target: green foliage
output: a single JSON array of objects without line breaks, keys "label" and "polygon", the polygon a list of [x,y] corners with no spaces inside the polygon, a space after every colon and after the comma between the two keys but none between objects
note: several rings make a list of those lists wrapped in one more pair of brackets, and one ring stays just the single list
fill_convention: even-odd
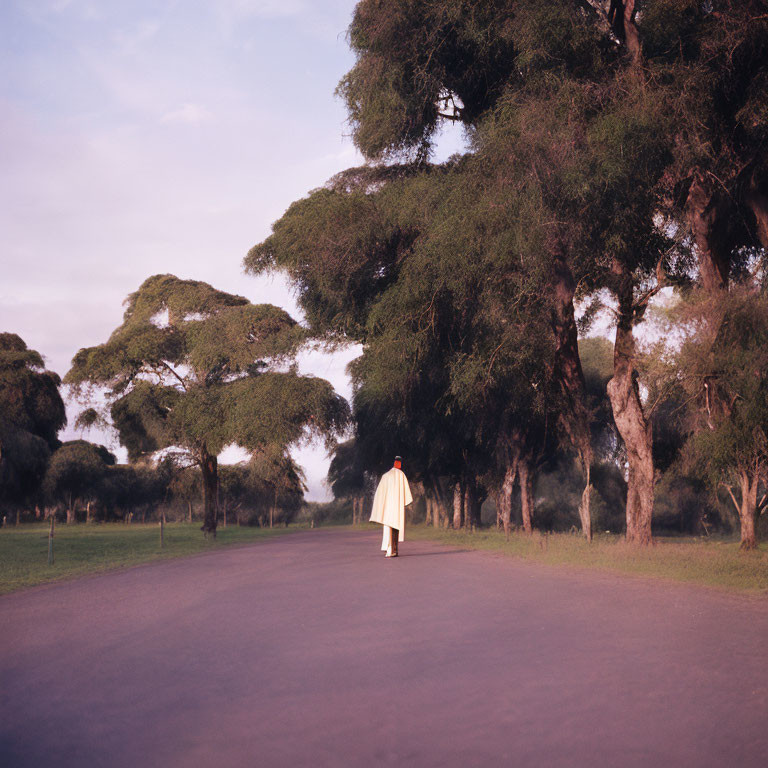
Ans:
[{"label": "green foliage", "polygon": [[65,381],[78,391],[85,387],[107,386],[111,417],[132,461],[170,446],[182,447],[198,458],[202,450],[214,456],[232,442],[254,451],[270,444],[288,446],[307,436],[321,436],[330,441],[343,428],[347,415],[346,404],[324,380],[299,375],[292,369],[286,372],[275,370],[293,358],[306,334],[282,309],[268,305],[251,305],[244,298],[219,291],[204,283],[179,279],[170,275],[151,276],[129,299],[123,323],[104,345],[78,351]]},{"label": "green foliage", "polygon": [[585,383],[585,392],[590,415],[591,437],[593,447],[598,455],[606,459],[616,457],[620,443],[620,438],[615,428],[611,406],[607,393],[607,384],[613,375],[613,344],[604,337],[588,337],[579,340],[578,347]]},{"label": "green foliage", "polygon": [[[206,283],[179,279],[171,275],[157,275],[147,279],[137,291],[128,297],[123,323],[113,333],[105,344],[78,351],[64,381],[77,389],[89,384],[107,386],[112,396],[122,393],[131,386],[137,377],[163,382],[169,378],[175,386],[192,384],[203,387],[224,382],[265,365],[266,361],[281,362],[292,357],[303,338],[303,331],[282,309],[268,305],[252,305],[244,298],[216,290]],[[173,371],[173,365],[185,365],[186,372]]]},{"label": "green foliage", "polygon": [[[245,257],[248,271],[284,269],[295,286],[313,335],[330,343],[362,342],[364,355],[352,365],[357,452],[366,469],[380,470],[399,452],[420,479],[455,478],[466,472],[496,484],[514,446],[536,462],[550,461],[575,440],[565,418],[578,410],[563,383],[561,337],[554,332],[564,286],[553,275],[567,271],[581,300],[610,293],[619,300],[625,330],[641,322],[650,296],[664,284],[685,285],[695,276],[686,200],[695,176],[724,191],[733,215],[713,234],[734,245],[734,263],[755,259],[765,197],[764,106],[768,19],[764,2],[647,0],[635,18],[641,46],[637,56],[628,49],[627,30],[611,21],[600,4],[573,0],[520,0],[360,1],[349,32],[356,63],[338,87],[347,104],[355,142],[369,160],[417,160],[412,164],[351,169],[292,206],[274,226],[272,235]],[[683,417],[688,395],[682,382],[650,373],[642,416],[653,423],[655,462],[661,470],[672,468],[691,429]],[[605,391],[615,362],[607,342],[585,340],[581,345],[594,451],[615,460],[621,450]],[[433,138],[445,120],[465,125],[473,151],[439,166],[427,164]],[[596,491],[595,503],[610,510],[621,493]],[[639,364],[630,335],[621,351],[635,371]]]},{"label": "green foliage", "polygon": [[[578,509],[584,489],[582,474],[575,461],[559,455],[555,461],[546,466],[538,473],[535,490],[536,504],[533,523],[538,531],[564,532],[578,530],[579,524]],[[625,524],[624,511],[626,496],[626,483],[615,463],[606,460],[592,465],[590,482],[590,508],[593,532],[598,533],[622,533]],[[513,519],[516,525],[522,525],[519,498],[515,497],[513,507]]]},{"label": "green foliage", "polygon": [[23,430],[40,437],[52,448],[57,445],[57,433],[66,423],[64,405],[58,390],[60,379],[54,372],[44,370],[44,363],[39,353],[28,349],[19,335],[3,332],[0,336],[0,417],[5,427]]},{"label": "green foliage", "polygon": [[[502,430],[510,431],[512,421],[531,421],[532,409],[546,422],[549,399],[555,402],[546,365],[552,359],[551,337],[546,329],[546,299],[536,292],[538,275],[521,270],[509,233],[510,215],[506,205],[500,205],[497,190],[485,188],[485,180],[469,163],[449,163],[440,167],[390,169],[380,174],[354,169],[294,206],[274,225],[272,237],[249,253],[245,265],[251,272],[273,267],[287,269],[315,334],[330,341],[351,340],[365,342],[364,356],[353,365],[358,452],[371,471],[385,468],[398,452],[417,475],[461,473],[468,462],[480,472],[493,458]],[[351,200],[364,215],[359,219],[339,215]],[[510,416],[500,420],[488,406],[492,400]],[[524,228],[518,220],[515,233]]]},{"label": "green foliage", "polygon": [[83,440],[64,442],[52,456],[48,465],[43,482],[43,490],[46,497],[55,504],[60,504],[73,514],[78,505],[98,498],[102,483],[110,466],[115,464],[115,456],[102,446],[93,444]]},{"label": "green foliage", "polygon": [[656,501],[654,509],[654,524],[657,530],[662,530],[699,535],[708,535],[713,531],[725,531],[730,533],[733,527],[727,513],[714,495],[708,493],[705,485],[699,477],[682,471],[682,465],[678,464],[663,474],[656,488]]},{"label": "green foliage", "polygon": [[696,401],[691,413],[699,426],[691,440],[691,456],[715,489],[722,481],[735,482],[734,473],[765,465],[768,460],[768,299],[748,288],[733,286],[728,294],[700,299],[683,309],[685,316],[696,332],[689,336],[681,346],[678,361],[686,391]]},{"label": "green foliage", "polygon": [[120,519],[130,521],[134,514],[141,513],[143,519],[149,513],[154,512],[167,495],[170,477],[169,467],[162,463],[156,467],[144,465],[116,465],[109,468],[99,482],[95,519]]},{"label": "green foliage", "polygon": [[336,445],[327,476],[327,481],[335,499],[342,499],[361,494],[365,491],[366,473],[361,452],[354,439]]},{"label": "green foliage", "polygon": [[439,3],[415,3],[405,0],[362,0],[356,7],[349,33],[350,44],[357,57],[356,65],[341,81],[338,91],[346,102],[356,144],[368,158],[403,156],[427,157],[431,140],[443,113],[469,124],[493,102],[509,77],[515,72],[509,3],[498,0],[449,0]]},{"label": "green foliage", "polygon": [[29,349],[18,335],[10,333],[0,333],[0,502],[17,507],[32,502],[43,476],[50,452],[58,446],[57,432],[67,424],[64,404],[58,390],[60,379],[56,373],[44,370],[44,362],[39,353]]},{"label": "green foliage", "polygon": [[663,180],[659,204],[680,222],[686,219],[690,187],[697,184],[704,192],[711,227],[710,244],[726,258],[738,262],[738,250],[762,242],[751,194],[766,195],[766,142],[768,138],[768,90],[765,86],[768,56],[768,4],[763,0],[714,0],[710,4],[686,0],[650,0],[644,4],[641,22],[644,50],[654,86],[664,100],[672,122],[668,140],[673,156]]},{"label": "green foliage", "polygon": [[294,366],[284,371],[306,339],[306,332],[282,310],[270,305],[251,305],[245,298],[216,290],[204,282],[179,279],[171,275],[158,275],[148,278],[137,291],[129,296],[123,322],[104,345],[78,351],[65,379],[75,394],[88,396],[94,387],[106,387],[113,422],[132,462],[166,448],[180,449],[202,469],[205,507],[204,531],[215,535],[218,516],[217,456],[226,445],[236,444],[253,452],[276,449],[281,456],[291,444],[320,437],[330,446],[347,425],[349,407],[325,380],[298,374]]}]

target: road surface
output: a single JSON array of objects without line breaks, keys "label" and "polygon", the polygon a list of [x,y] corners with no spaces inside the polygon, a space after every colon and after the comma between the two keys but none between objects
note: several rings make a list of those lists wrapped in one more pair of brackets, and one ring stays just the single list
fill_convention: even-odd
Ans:
[{"label": "road surface", "polygon": [[693,587],[539,566],[488,553],[467,551],[427,542],[406,542],[395,561],[381,556],[379,532],[318,530],[255,544],[31,589],[0,598],[0,766],[146,767],[407,766],[653,767],[764,766],[768,764],[768,602]]}]

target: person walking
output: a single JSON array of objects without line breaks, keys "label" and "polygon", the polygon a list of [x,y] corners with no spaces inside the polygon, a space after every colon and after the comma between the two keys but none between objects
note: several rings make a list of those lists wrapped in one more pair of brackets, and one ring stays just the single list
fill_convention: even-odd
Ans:
[{"label": "person walking", "polygon": [[400,456],[396,456],[393,467],[382,476],[375,493],[370,521],[383,525],[382,549],[387,557],[398,557],[398,543],[404,541],[405,517],[405,507],[413,501],[407,478],[401,468],[402,460]]}]

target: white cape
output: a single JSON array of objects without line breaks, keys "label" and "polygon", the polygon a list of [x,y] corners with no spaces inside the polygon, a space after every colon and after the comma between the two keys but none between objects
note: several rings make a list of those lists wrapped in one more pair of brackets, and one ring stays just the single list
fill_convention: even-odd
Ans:
[{"label": "white cape", "polygon": [[405,515],[405,506],[411,504],[413,500],[406,476],[401,470],[394,467],[382,476],[375,494],[370,521],[395,528],[399,531],[398,542],[404,541]]}]

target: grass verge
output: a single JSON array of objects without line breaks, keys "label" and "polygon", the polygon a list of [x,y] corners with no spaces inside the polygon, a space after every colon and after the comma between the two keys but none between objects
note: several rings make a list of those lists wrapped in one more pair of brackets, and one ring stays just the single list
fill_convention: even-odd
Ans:
[{"label": "grass verge", "polygon": [[434,540],[454,546],[491,551],[544,564],[596,569],[637,576],[688,582],[724,589],[768,596],[768,546],[764,543],[754,552],[740,552],[738,542],[690,537],[678,538],[657,537],[653,546],[640,549],[628,546],[620,536],[608,534],[597,535],[590,545],[579,535],[563,533],[527,535],[521,532],[513,532],[507,542],[502,532],[486,530],[469,533],[437,529],[423,525],[413,525],[408,528],[408,538]]},{"label": "grass verge", "polygon": [[0,595],[30,586],[162,559],[176,558],[237,544],[243,544],[299,530],[297,527],[268,529],[230,526],[219,529],[215,540],[203,538],[199,523],[169,523],[165,525],[164,548],[160,548],[159,524],[134,524],[107,523],[88,525],[84,524],[56,526],[54,542],[54,565],[48,566],[48,526],[43,524],[31,524],[0,529]]}]

